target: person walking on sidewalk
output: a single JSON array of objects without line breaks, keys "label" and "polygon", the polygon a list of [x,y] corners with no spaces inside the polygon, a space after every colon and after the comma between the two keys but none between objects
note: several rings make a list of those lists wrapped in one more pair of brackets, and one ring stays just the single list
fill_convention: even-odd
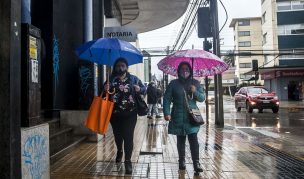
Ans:
[{"label": "person walking on sidewalk", "polygon": [[110,121],[113,131],[116,145],[117,149],[116,162],[118,163],[122,161],[123,153],[123,147],[124,145],[125,159],[125,174],[132,174],[132,166],[131,159],[133,148],[133,143],[134,131],[137,120],[137,109],[134,95],[136,92],[141,94],[145,94],[146,88],[139,79],[135,76],[128,73],[128,63],[126,59],[122,58],[118,58],[114,64],[114,68],[112,74],[110,78],[110,84],[105,83],[105,90],[115,91],[112,97],[113,98],[114,106],[113,112]]},{"label": "person walking on sidewalk", "polygon": [[147,116],[147,118],[152,119],[153,117],[153,111],[155,111],[156,117],[156,118],[160,118],[161,116],[159,115],[158,106],[157,108],[158,96],[159,96],[156,86],[155,81],[154,83],[153,81],[149,83],[147,90],[147,101],[149,109]]},{"label": "person walking on sidewalk", "polygon": [[[192,70],[190,64],[187,62],[181,62],[178,67],[177,74],[178,72],[178,79],[172,80],[169,84],[165,92],[163,102],[163,107],[165,120],[169,121],[168,132],[170,134],[177,135],[177,147],[179,158],[179,170],[185,170],[185,146],[186,136],[188,136],[188,140],[190,145],[191,155],[193,162],[194,171],[197,173],[200,172],[204,172],[199,162],[199,145],[197,136],[200,126],[194,125],[190,123],[189,119],[189,115],[185,105],[185,100],[184,89],[188,95],[193,97],[191,98],[188,97],[189,107],[193,109],[198,108],[195,101],[203,102],[205,98],[203,89],[198,80],[192,79]],[[170,106],[173,102],[173,107],[170,113]]]}]

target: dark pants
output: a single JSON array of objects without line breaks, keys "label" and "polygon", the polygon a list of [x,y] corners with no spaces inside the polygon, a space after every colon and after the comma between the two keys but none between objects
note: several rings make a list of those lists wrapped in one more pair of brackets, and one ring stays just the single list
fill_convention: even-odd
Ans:
[{"label": "dark pants", "polygon": [[[193,133],[188,135],[188,139],[190,146],[191,154],[193,162],[195,161],[199,161],[199,146],[198,142],[197,133]],[[186,136],[177,136],[177,147],[180,161],[181,160],[185,160],[185,148]]]},{"label": "dark pants", "polygon": [[133,149],[133,144],[134,130],[136,125],[137,119],[137,113],[133,111],[134,112],[128,112],[124,114],[113,114],[111,118],[110,122],[112,126],[116,145],[117,149],[117,151],[123,151],[122,148],[123,142],[124,144],[125,160],[131,160],[132,153]]}]

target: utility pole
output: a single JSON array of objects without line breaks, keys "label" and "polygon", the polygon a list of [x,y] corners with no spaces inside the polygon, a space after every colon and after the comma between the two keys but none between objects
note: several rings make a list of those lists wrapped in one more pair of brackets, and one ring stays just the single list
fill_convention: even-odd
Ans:
[{"label": "utility pole", "polygon": [[[214,76],[215,94],[215,123],[217,127],[224,127],[224,123],[223,106],[223,101],[222,82],[222,75],[220,74]],[[213,52],[215,55],[220,56],[220,45],[219,32],[218,15],[218,11],[217,0],[210,0],[210,6],[212,23],[213,31]]]}]

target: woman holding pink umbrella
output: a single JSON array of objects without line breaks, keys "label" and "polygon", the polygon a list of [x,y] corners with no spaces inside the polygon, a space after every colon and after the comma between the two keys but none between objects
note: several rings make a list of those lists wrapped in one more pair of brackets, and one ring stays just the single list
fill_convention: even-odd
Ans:
[{"label": "woman holding pink umbrella", "polygon": [[[171,81],[168,86],[165,92],[164,96],[163,105],[165,120],[169,121],[168,132],[170,134],[177,135],[177,146],[179,158],[179,170],[186,170],[185,161],[185,142],[187,136],[190,145],[191,155],[193,161],[193,165],[195,173],[204,172],[199,162],[199,147],[197,135],[200,127],[199,125],[193,125],[189,120],[189,114],[185,105],[185,91],[189,102],[189,107],[192,109],[198,109],[195,101],[203,102],[205,98],[204,91],[202,87],[198,81],[192,78],[192,70],[191,65],[187,62],[181,62],[178,67],[177,71],[178,79]],[[172,102],[173,104],[172,110],[170,112],[170,106]]]}]

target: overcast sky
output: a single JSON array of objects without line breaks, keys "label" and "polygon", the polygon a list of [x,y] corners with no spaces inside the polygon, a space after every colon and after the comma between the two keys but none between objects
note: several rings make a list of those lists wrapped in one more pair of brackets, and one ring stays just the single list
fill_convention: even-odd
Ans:
[{"label": "overcast sky", "polygon": [[[233,29],[229,28],[230,23],[232,18],[255,17],[261,17],[261,0],[222,0],[222,1],[226,8],[228,13],[228,20],[224,28],[220,34],[220,38],[223,39],[221,47],[222,50],[233,50],[234,43],[233,40]],[[152,31],[144,33],[138,35],[140,47],[143,48],[154,48],[161,47],[172,46],[175,40],[180,27],[183,21],[183,17],[171,24],[162,28]],[[193,44],[195,48],[202,48],[203,40],[197,37],[197,32],[196,27],[193,33],[185,45],[183,49],[191,49]],[[218,1],[219,13],[219,27],[221,28],[224,24],[226,17],[225,12],[223,8]],[[162,74],[159,70],[158,72],[156,65],[161,58],[156,57],[152,59],[152,74]]]}]

